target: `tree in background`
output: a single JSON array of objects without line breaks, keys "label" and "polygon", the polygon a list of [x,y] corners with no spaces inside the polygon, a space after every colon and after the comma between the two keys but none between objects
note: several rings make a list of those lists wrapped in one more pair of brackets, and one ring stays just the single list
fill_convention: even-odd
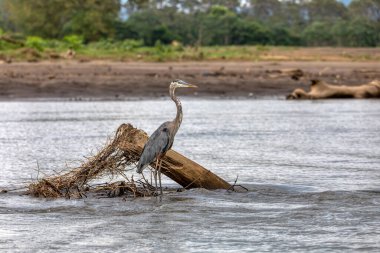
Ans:
[{"label": "tree in background", "polygon": [[320,21],[314,21],[313,23],[306,28],[303,32],[302,37],[303,37],[306,44],[306,45],[311,46],[326,46],[331,45],[334,41],[334,37],[332,36],[331,29],[331,23],[324,21],[326,22]]},{"label": "tree in background", "polygon": [[281,15],[281,5],[280,1],[276,0],[251,0],[251,8],[250,15],[256,19],[262,22],[276,22]]},{"label": "tree in background", "polygon": [[301,36],[292,31],[287,27],[283,25],[279,24],[279,25],[274,26],[269,30],[270,32],[270,41],[268,44],[274,45],[291,46],[298,46],[302,45],[302,40]]},{"label": "tree in background", "polygon": [[380,37],[380,32],[379,28],[378,23],[374,23],[374,22],[367,19],[361,18],[357,18],[349,23],[346,42],[348,42],[345,46],[357,46],[361,47],[366,46],[375,47],[379,45]]},{"label": "tree in background", "polygon": [[167,13],[153,9],[145,9],[130,16],[130,17],[126,23],[131,28],[131,32],[136,35],[132,36],[126,35],[125,39],[135,38],[139,38],[143,40],[145,45],[152,46],[158,41],[167,44],[178,38],[177,37],[176,34],[171,31],[168,26],[163,17]]},{"label": "tree in background", "polygon": [[27,35],[35,35],[47,38],[61,38],[68,34],[81,34],[87,40],[96,40],[102,37],[109,36],[113,36],[114,32],[114,26],[117,19],[120,8],[120,4],[118,0],[101,1],[102,0],[32,0],[3,0],[4,4],[4,11],[9,13],[9,20],[14,24],[16,32],[21,32]]},{"label": "tree in background", "polygon": [[120,8],[120,4],[118,0],[109,0],[105,1],[99,0],[72,0],[70,5],[68,5],[67,9],[70,19],[64,26],[62,30],[64,34],[81,34],[87,40],[98,40],[101,38],[109,37],[113,38],[115,31],[115,22],[118,20]]},{"label": "tree in background", "polygon": [[232,43],[231,39],[233,27],[237,26],[236,25],[237,20],[237,15],[226,7],[218,5],[214,5],[216,6],[212,6],[208,14],[205,19],[205,29],[204,38],[205,44],[220,45],[228,45]]},{"label": "tree in background", "polygon": [[236,45],[253,45],[258,44],[263,45],[270,44],[271,40],[271,35],[269,30],[259,23],[255,21],[244,21],[240,19],[237,23],[236,21],[233,31],[232,29],[232,43]]},{"label": "tree in background", "polygon": [[281,13],[278,22],[280,22],[282,26],[287,26],[288,29],[291,29],[295,31],[299,31],[305,28],[305,27],[308,23],[309,22],[307,14],[308,13],[306,4],[302,1],[291,1],[287,0],[289,1],[283,1],[281,7]]},{"label": "tree in background", "polygon": [[0,29],[3,28],[7,27],[6,26],[6,14],[4,10],[5,8],[4,9],[4,4],[3,0],[0,0]]},{"label": "tree in background", "polygon": [[199,46],[218,45],[250,45],[254,44],[271,45],[285,45],[334,46],[378,46],[380,42],[380,0],[353,0],[348,7],[336,0],[249,0],[244,1],[236,0],[130,0],[126,1],[114,0],[0,0],[0,25],[3,30],[14,32],[27,36],[31,35],[46,38],[63,38],[67,35],[76,34],[84,37],[84,43],[104,39],[109,41],[130,39],[141,40],[146,46],[152,46],[159,42],[163,44],[168,44],[175,40],[187,45]]},{"label": "tree in background", "polygon": [[349,8],[349,10],[352,16],[359,16],[363,18],[368,19],[375,22],[380,22],[380,0],[354,0],[350,3]]},{"label": "tree in background", "polygon": [[306,5],[308,11],[307,15],[310,22],[319,21],[336,21],[341,19],[345,19],[348,17],[348,13],[347,9],[344,4],[338,1],[334,0],[312,0]]}]

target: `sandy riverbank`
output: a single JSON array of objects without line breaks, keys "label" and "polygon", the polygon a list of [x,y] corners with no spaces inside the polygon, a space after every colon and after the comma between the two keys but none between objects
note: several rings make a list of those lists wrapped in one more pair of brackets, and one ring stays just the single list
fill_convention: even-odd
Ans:
[{"label": "sandy riverbank", "polygon": [[374,79],[380,79],[380,62],[185,62],[163,63],[130,62],[126,63],[118,62],[97,61],[82,63],[74,61],[53,61],[49,62],[0,64],[0,100],[30,99],[52,99],[56,98],[73,99],[81,98],[88,99],[113,99],[155,97],[166,96],[169,82],[177,78],[197,84],[200,88],[196,90],[180,91],[185,95],[197,96],[244,97],[262,97],[266,96],[283,97],[298,87],[308,88],[309,79],[321,79],[331,83],[355,85],[365,83]]}]

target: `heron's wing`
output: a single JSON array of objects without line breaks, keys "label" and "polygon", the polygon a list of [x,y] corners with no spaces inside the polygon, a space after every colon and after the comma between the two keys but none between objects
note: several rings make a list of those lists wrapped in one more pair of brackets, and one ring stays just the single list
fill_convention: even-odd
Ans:
[{"label": "heron's wing", "polygon": [[160,126],[149,138],[146,144],[145,145],[137,167],[138,171],[140,171],[140,172],[155,159],[158,155],[162,154],[167,151],[170,145],[170,137],[167,122],[166,122]]}]

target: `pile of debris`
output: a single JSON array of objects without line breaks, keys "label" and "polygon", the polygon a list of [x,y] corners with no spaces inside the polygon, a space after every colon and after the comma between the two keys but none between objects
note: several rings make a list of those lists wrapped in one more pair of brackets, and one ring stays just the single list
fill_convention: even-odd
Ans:
[{"label": "pile of debris", "polygon": [[[114,138],[109,140],[108,144],[95,155],[78,167],[64,173],[44,178],[29,185],[28,190],[29,194],[37,197],[54,198],[64,197],[67,198],[81,198],[89,193],[99,193],[110,197],[119,196],[127,196],[136,197],[151,196],[155,195],[155,187],[143,176],[139,180],[134,180],[133,175],[128,177],[125,173],[127,168],[134,169],[140,157],[144,145],[148,138],[147,134],[143,131],[135,128],[129,124],[122,124],[117,130]],[[202,187],[208,189],[230,189],[231,185],[205,168],[174,151],[170,150],[163,159],[162,166],[162,173],[175,181],[186,189]],[[117,178],[122,177],[124,181],[96,184],[94,180],[106,178]],[[151,164],[150,169],[154,169],[154,164]]]}]

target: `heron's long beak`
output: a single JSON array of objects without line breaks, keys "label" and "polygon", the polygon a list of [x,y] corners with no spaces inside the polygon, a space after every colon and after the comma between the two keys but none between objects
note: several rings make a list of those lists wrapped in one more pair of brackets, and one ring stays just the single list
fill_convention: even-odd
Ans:
[{"label": "heron's long beak", "polygon": [[198,88],[198,86],[191,84],[187,84],[182,87],[194,88]]}]

